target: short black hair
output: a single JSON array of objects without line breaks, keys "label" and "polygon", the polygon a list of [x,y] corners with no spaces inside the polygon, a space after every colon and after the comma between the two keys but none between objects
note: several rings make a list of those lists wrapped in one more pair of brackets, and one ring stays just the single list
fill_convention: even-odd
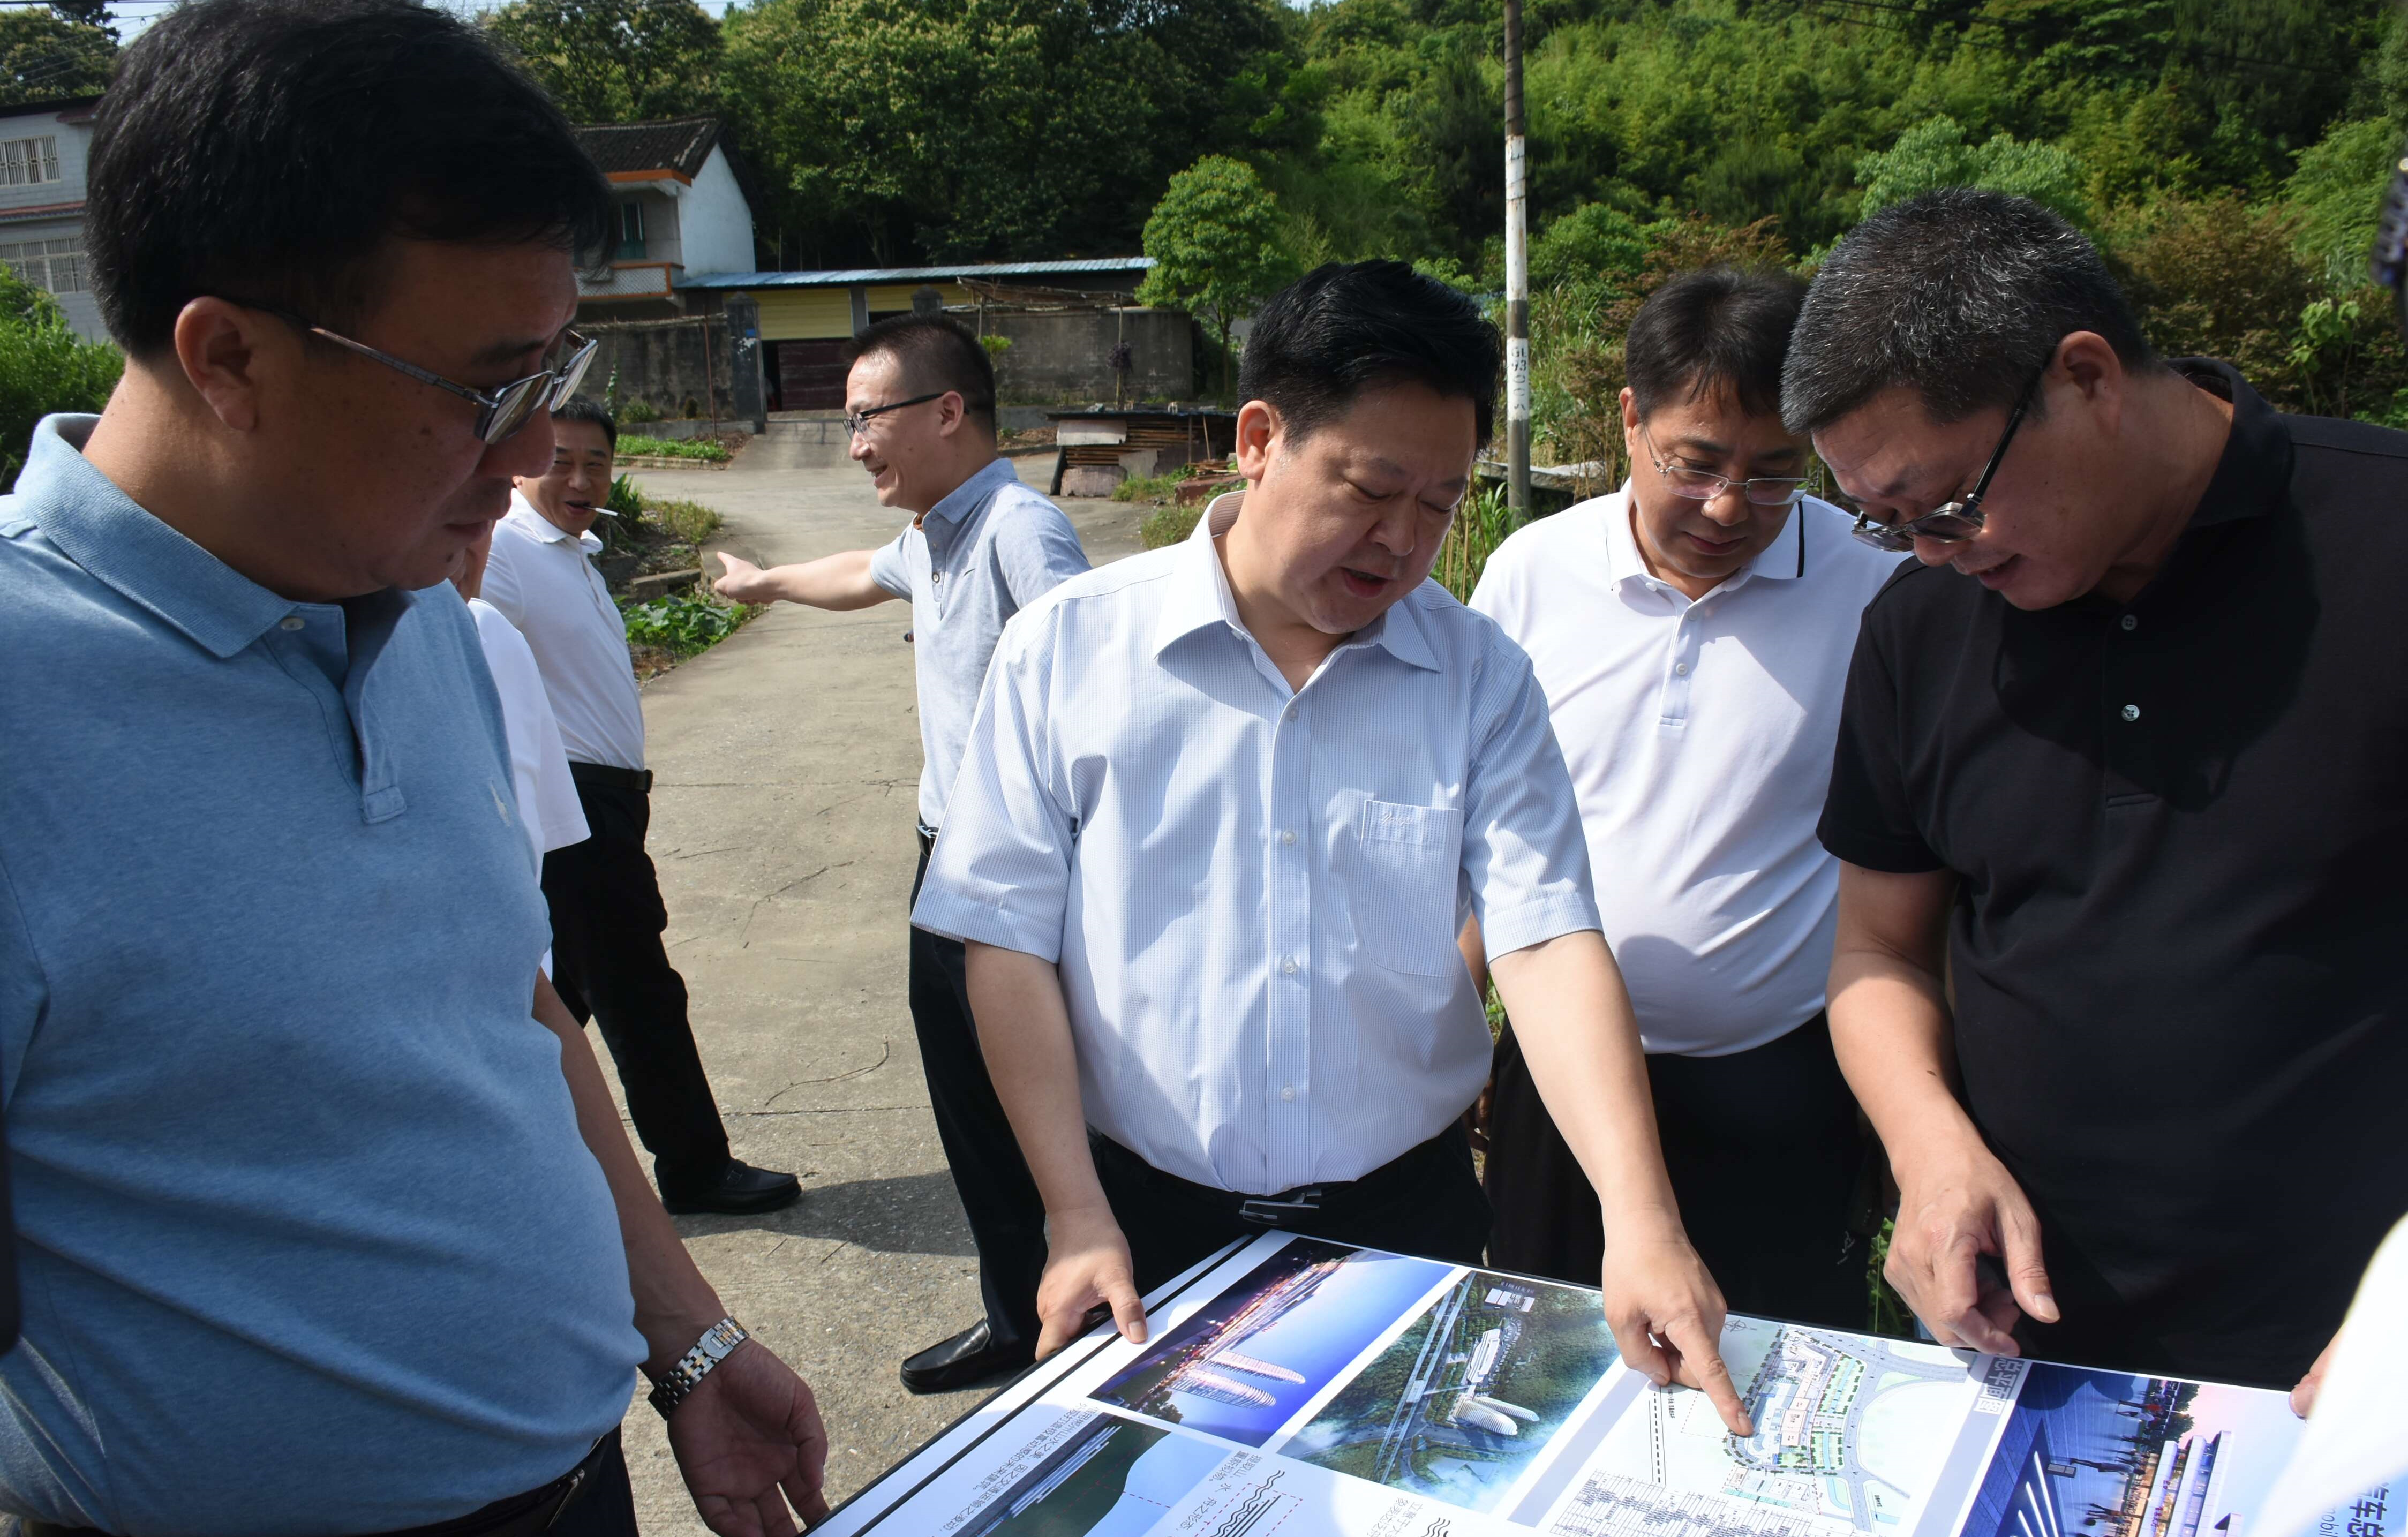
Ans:
[{"label": "short black hair", "polygon": [[390,237],[468,243],[549,242],[579,253],[599,251],[612,219],[609,190],[558,108],[471,23],[412,0],[197,0],[165,15],[128,48],[98,112],[89,176],[85,226],[94,290],[108,328],[129,355],[152,355],[171,344],[176,317],[192,298],[208,294],[285,309],[339,330],[373,306],[376,259]]},{"label": "short black hair", "polygon": [[941,316],[900,315],[880,320],[853,337],[841,351],[841,360],[848,368],[866,355],[892,356],[902,369],[910,395],[948,391],[962,395],[966,415],[980,421],[991,435],[996,427],[996,391],[994,366],[985,347],[960,323]]},{"label": "short black hair", "polygon": [[1781,409],[1782,367],[1808,286],[1801,279],[1777,270],[1744,270],[1721,265],[1674,278],[1651,294],[1635,316],[1625,341],[1625,374],[1642,421],[1673,401],[1694,401],[1727,389],[1742,411],[1751,416],[1776,416]]},{"label": "short black hair", "polygon": [[2089,330],[2108,341],[2128,370],[2158,366],[2128,301],[2091,242],[2060,217],[2027,198],[1971,188],[1951,187],[1879,209],[1839,242],[1812,282],[1784,368],[1783,414],[1791,430],[1807,434],[1824,428],[1891,387],[1910,388],[1937,423],[1956,423],[1987,408],[2012,408],[2066,335]]},{"label": "short black hair", "polygon": [[1474,409],[1479,446],[1486,447],[1492,436],[1504,346],[1499,334],[1470,297],[1398,261],[1324,265],[1274,295],[1259,310],[1244,347],[1239,382],[1241,398],[1264,400],[1276,409],[1290,432],[1302,437],[1345,413],[1364,390],[1406,381],[1421,382],[1446,397],[1469,397]]},{"label": "short black hair", "polygon": [[550,413],[553,422],[580,422],[592,424],[600,428],[614,451],[619,435],[614,417],[604,406],[581,395],[565,402]]}]

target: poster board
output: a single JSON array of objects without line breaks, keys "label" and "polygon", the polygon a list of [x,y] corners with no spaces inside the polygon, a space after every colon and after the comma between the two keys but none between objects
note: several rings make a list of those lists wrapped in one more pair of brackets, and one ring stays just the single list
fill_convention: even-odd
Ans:
[{"label": "poster board", "polygon": [[[1733,1316],[1721,1346],[1756,1427],[1748,1439],[1729,1436],[1702,1393],[1657,1389],[1621,1362],[1592,1289],[1273,1233],[1215,1256],[1149,1298],[1150,1341],[1134,1346],[1102,1327],[1036,1368],[857,1496],[818,1530],[825,1537],[2243,1537],[2301,1430],[2277,1392],[1991,1357],[1827,1329]],[[2408,1489],[2377,1489],[2326,1520],[2318,1537],[2401,1537],[2408,1529]]]}]

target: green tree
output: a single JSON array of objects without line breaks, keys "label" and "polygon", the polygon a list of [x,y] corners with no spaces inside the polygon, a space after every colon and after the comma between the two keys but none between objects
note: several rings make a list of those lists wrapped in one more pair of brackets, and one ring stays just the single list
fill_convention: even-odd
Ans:
[{"label": "green tree", "polygon": [[2020,141],[2002,130],[1982,145],[1968,144],[1963,129],[1951,118],[1939,115],[1903,134],[1889,151],[1868,153],[1857,161],[1857,176],[1865,189],[1860,211],[1865,214],[1935,189],[1955,186],[1979,187],[2029,197],[2079,225],[2094,225],[2097,218],[2086,194],[2082,165],[2071,153],[2051,145]]},{"label": "green tree", "polygon": [[106,89],[116,63],[117,44],[113,30],[50,11],[11,8],[0,11],[0,107],[93,95]]},{"label": "green tree", "polygon": [[1175,168],[1219,147],[1292,146],[1318,131],[1310,112],[1311,85],[1292,82],[1276,45],[1284,25],[1272,0],[764,0],[728,16],[724,89],[752,154],[767,165],[779,225],[806,234],[805,259],[822,262],[1124,254],[1135,247],[1143,220]]},{"label": "green tree", "polygon": [[0,266],[0,489],[12,488],[28,451],[32,430],[42,416],[60,411],[91,412],[103,409],[122,370],[122,356],[113,345],[83,342],[66,324],[52,296]]},{"label": "green tree", "polygon": [[574,122],[583,123],[642,122],[713,109],[723,46],[721,27],[693,0],[514,0],[485,17],[493,35],[509,45]]},{"label": "green tree", "polygon": [[1250,165],[1226,156],[1207,156],[1175,176],[1143,228],[1143,251],[1154,261],[1137,294],[1147,305],[1182,309],[1218,327],[1221,392],[1231,390],[1229,336],[1231,324],[1297,276],[1295,259],[1282,238],[1283,219],[1270,194]]}]

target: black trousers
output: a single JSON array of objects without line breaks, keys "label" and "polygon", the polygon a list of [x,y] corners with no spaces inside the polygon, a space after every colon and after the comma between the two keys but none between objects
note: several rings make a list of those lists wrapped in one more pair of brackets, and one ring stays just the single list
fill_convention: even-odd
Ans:
[{"label": "black trousers", "polygon": [[[1828,1021],[1820,1014],[1784,1036],[1750,1051],[1713,1058],[1651,1054],[1646,1062],[1667,1169],[1687,1233],[1735,1312],[1860,1330],[1868,1318],[1867,1247],[1851,1230],[1856,1187],[1869,1151],[1831,1046]],[[1510,1028],[1495,1052],[1485,1184],[1498,1214],[1490,1257],[1501,1268],[1595,1286],[1602,1264],[1603,1240],[1598,1198],[1541,1102]]]},{"label": "black trousers", "polygon": [[[1283,1219],[1277,1230],[1468,1265],[1480,1265],[1490,1235],[1491,1210],[1473,1168],[1467,1134],[1460,1122],[1349,1185],[1332,1186],[1321,1208]],[[1130,1150],[1090,1133],[1099,1181],[1130,1249],[1139,1291],[1148,1292],[1235,1239],[1258,1237],[1272,1228],[1240,1214],[1237,1197],[1193,1184],[1151,1167]]]},{"label": "black trousers", "polygon": [[579,1023],[594,1019],[614,1061],[638,1135],[664,1178],[707,1179],[717,1175],[729,1156],[728,1142],[689,1026],[687,991],[661,943],[667,920],[655,871],[644,846],[649,819],[649,797],[628,770],[593,770],[593,766],[571,763],[591,838],[545,855],[542,881],[553,929],[553,986]]},{"label": "black trousers", "polygon": [[[1044,1205],[989,1076],[970,1010],[967,986],[965,944],[913,927],[910,933],[909,1000],[939,1138],[978,1251],[982,1298],[992,1338],[999,1348],[1034,1347],[1039,1333],[1035,1298],[1047,1256]],[[934,841],[923,833],[910,896],[915,904]]]}]

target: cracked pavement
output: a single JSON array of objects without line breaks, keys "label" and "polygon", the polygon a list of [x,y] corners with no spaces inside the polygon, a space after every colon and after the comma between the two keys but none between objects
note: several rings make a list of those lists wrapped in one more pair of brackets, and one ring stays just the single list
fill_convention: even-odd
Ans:
[{"label": "cracked pavement", "polygon": [[[734,1314],[813,1384],[831,1436],[828,1497],[838,1502],[980,1401],[982,1390],[914,1399],[896,1375],[902,1357],[972,1323],[978,1309],[974,1255],[935,1132],[906,1003],[907,896],[913,867],[920,748],[904,602],[839,614],[780,604],[714,649],[656,679],[643,691],[650,762],[655,773],[650,841],[670,920],[666,941],[690,989],[696,1038],[737,1155],[757,1165],[798,1172],[806,1194],[796,1207],[765,1216],[677,1218],[690,1249]],[[637,478],[648,495],[697,499],[726,517],[711,545],[768,565],[808,559],[891,539],[903,518],[878,506],[858,467],[812,468],[794,445],[757,440],[726,471],[648,471]],[[661,1420],[638,1395],[624,1425],[642,1529],[650,1534],[705,1533],[667,1451]],[[1063,501],[1096,564],[1137,552],[1142,509],[1106,501]],[[1043,489],[1051,452],[1020,459],[1021,475]]]}]

